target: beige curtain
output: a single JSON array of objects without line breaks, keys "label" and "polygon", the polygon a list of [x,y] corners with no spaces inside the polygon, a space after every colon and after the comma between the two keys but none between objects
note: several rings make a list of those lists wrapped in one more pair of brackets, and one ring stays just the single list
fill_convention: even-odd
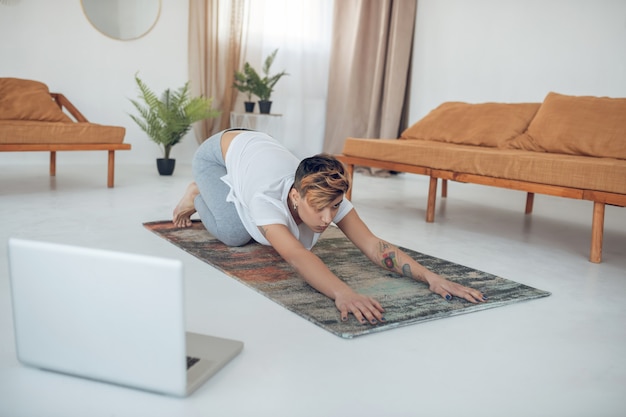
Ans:
[{"label": "beige curtain", "polygon": [[410,62],[417,4],[417,0],[335,0],[332,48],[331,52],[324,146],[324,152],[336,154],[341,152],[346,137],[377,138],[397,138],[403,129],[405,105],[407,95]]},{"label": "beige curtain", "polygon": [[240,63],[245,52],[244,40],[248,6],[248,0],[189,0],[189,75],[191,92],[193,96],[201,95],[213,98],[213,107],[221,111],[221,117],[200,122],[194,125],[194,130],[198,143],[202,142],[213,134],[229,126],[229,117],[235,101],[237,91],[232,88],[234,71],[240,67]]}]

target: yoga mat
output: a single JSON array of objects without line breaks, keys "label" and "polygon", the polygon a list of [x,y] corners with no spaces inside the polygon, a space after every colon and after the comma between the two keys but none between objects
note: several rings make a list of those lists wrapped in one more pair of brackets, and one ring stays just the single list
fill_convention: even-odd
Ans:
[{"label": "yoga mat", "polygon": [[175,245],[227,274],[291,311],[341,338],[350,338],[423,322],[502,306],[523,301],[549,296],[549,292],[533,288],[513,281],[405,248],[401,248],[421,264],[452,281],[481,290],[488,298],[488,302],[476,304],[455,297],[450,302],[429,291],[426,284],[387,271],[375,265],[334,226],[326,230],[312,250],[335,274],[357,291],[375,298],[384,306],[386,322],[375,325],[359,323],[351,314],[347,322],[342,322],[333,301],[309,286],[272,248],[255,243],[250,243],[241,247],[228,247],[210,235],[198,220],[189,228],[176,228],[170,220],[144,223],[145,227]]}]

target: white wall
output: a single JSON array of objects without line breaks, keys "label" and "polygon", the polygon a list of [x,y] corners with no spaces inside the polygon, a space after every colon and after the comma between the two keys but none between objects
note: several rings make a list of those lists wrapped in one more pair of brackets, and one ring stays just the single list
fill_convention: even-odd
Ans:
[{"label": "white wall", "polygon": [[[496,101],[541,101],[549,91],[571,94],[605,95],[626,98],[626,0],[418,0],[410,116],[413,122],[444,101],[457,100],[473,102]],[[128,99],[137,96],[133,78],[136,71],[156,91],[180,86],[188,79],[187,60],[187,36],[188,2],[184,0],[163,0],[159,22],[147,36],[133,41],[117,41],[106,37],[92,27],[83,13],[79,0],[16,0],[7,5],[0,4],[0,77],[16,77],[42,80],[54,91],[63,92],[92,122],[125,126],[127,131],[126,141],[132,144],[133,151],[116,153],[119,162],[154,164],[154,158],[160,156],[159,149],[134,124],[127,114],[133,111]],[[0,153],[0,164],[27,163],[47,164],[48,156],[44,153]],[[191,132],[173,151],[173,157],[188,162],[198,146]],[[95,152],[59,153],[59,166],[67,160],[103,163],[104,156]]]},{"label": "white wall", "polygon": [[[13,77],[39,80],[46,83],[52,91],[64,93],[91,122],[123,126],[127,128],[126,141],[132,144],[133,150],[116,153],[117,162],[129,161],[154,165],[154,159],[161,155],[159,149],[135,124],[127,114],[135,112],[128,100],[137,96],[133,75],[138,72],[142,79],[158,93],[169,87],[178,88],[188,80],[187,43],[188,2],[181,0],[162,0],[160,18],[152,31],[142,38],[131,41],[119,41],[107,37],[91,26],[84,14],[79,0],[18,0],[6,5],[0,4],[0,77]],[[47,164],[48,155],[42,152],[0,153],[0,164],[32,162]],[[100,152],[62,152],[57,155],[59,170],[63,161],[104,163],[107,155]],[[182,143],[174,148],[172,157],[189,160],[197,145],[191,133]]]},{"label": "white wall", "polygon": [[520,102],[541,102],[548,92],[553,91],[564,94],[626,97],[626,0],[418,0],[418,5],[412,74],[410,122],[416,121],[444,101],[486,102],[491,101]]}]

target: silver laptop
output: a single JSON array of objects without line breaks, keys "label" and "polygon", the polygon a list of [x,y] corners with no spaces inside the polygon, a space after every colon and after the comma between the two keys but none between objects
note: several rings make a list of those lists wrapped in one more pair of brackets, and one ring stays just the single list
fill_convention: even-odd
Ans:
[{"label": "silver laptop", "polygon": [[183,273],[182,263],[176,260],[12,238],[9,242],[9,264],[17,355],[20,362],[34,367],[145,390],[178,396],[187,396],[241,352],[244,343],[238,341],[185,332]]}]

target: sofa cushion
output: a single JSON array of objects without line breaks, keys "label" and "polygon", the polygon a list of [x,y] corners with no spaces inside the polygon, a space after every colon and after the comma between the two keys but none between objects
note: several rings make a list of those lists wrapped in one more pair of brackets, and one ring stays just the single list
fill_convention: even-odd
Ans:
[{"label": "sofa cushion", "polygon": [[6,120],[0,120],[0,143],[7,144],[62,144],[85,143],[122,143],[125,135],[125,127],[100,125],[92,123],[81,123],[69,122],[65,123],[53,122]]},{"label": "sofa cushion", "polygon": [[54,101],[51,96],[47,86],[41,82],[15,78],[0,78],[0,120],[24,120],[58,122],[70,122],[71,120],[60,108]]},{"label": "sofa cushion", "polygon": [[344,144],[343,155],[392,162],[497,178],[584,189],[626,194],[626,164],[625,160],[526,151],[510,149],[498,149],[489,147],[452,144],[432,141],[410,140],[348,138]]},{"label": "sofa cushion", "polygon": [[566,154],[626,159],[626,99],[620,98],[563,95],[551,92],[546,97],[535,117],[524,134],[510,141],[507,147],[515,149]]},{"label": "sofa cushion", "polygon": [[507,141],[516,137],[525,131],[540,105],[539,103],[487,103],[473,104],[461,102],[445,102],[400,134],[402,139],[413,139],[492,147],[503,146]]}]

